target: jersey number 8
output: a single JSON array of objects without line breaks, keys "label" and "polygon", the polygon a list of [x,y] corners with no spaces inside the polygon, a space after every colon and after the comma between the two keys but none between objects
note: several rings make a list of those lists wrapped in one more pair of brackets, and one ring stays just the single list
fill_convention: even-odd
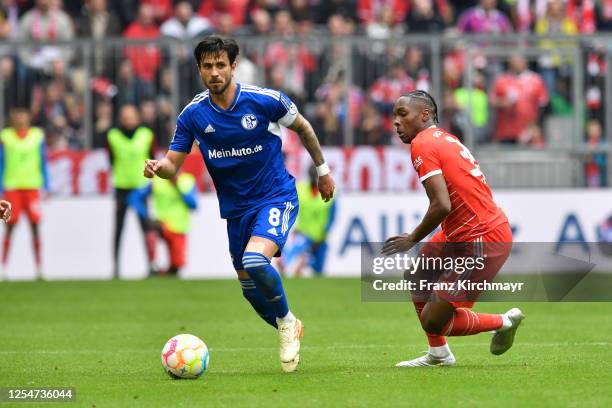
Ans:
[{"label": "jersey number 8", "polygon": [[277,208],[271,208],[269,212],[269,224],[275,227],[279,225],[280,223],[280,217],[281,213],[279,209]]}]

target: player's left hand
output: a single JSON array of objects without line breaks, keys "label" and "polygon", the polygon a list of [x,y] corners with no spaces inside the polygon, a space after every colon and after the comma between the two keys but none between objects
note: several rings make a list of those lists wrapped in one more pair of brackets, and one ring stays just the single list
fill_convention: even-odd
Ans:
[{"label": "player's left hand", "polygon": [[333,197],[335,189],[335,183],[331,174],[326,174],[328,175],[318,177],[318,188],[320,192],[322,198],[325,202],[329,202]]},{"label": "player's left hand", "polygon": [[385,241],[382,248],[381,253],[386,256],[410,250],[413,246],[417,244],[412,234],[403,234],[391,237]]},{"label": "player's left hand", "polygon": [[0,216],[3,221],[6,222],[10,221],[11,216],[12,214],[12,207],[11,203],[5,200],[0,200]]}]

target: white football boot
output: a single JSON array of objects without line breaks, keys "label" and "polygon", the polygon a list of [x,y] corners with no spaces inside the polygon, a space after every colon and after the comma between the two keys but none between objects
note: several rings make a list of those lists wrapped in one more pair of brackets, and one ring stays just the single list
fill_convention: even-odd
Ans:
[{"label": "white football boot", "polygon": [[525,317],[521,310],[517,308],[513,308],[503,314],[511,321],[512,325],[508,328],[497,330],[493,335],[490,346],[490,352],[495,355],[500,355],[504,353],[512,347],[516,332],[522,321]]},{"label": "white football boot", "polygon": [[423,356],[419,357],[412,360],[404,361],[398,363],[394,366],[401,368],[408,367],[424,367],[447,366],[454,366],[456,362],[455,356],[451,353],[444,357],[435,357],[428,352]]},{"label": "white football boot", "polygon": [[303,325],[300,319],[295,319],[286,323],[278,322],[278,328],[280,344],[280,357],[281,367],[284,372],[292,372],[296,370],[299,363],[300,339],[303,334]]}]

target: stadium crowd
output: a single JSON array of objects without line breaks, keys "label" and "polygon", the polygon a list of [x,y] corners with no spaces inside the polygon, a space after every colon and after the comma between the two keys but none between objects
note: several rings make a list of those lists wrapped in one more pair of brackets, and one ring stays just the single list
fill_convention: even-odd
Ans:
[{"label": "stadium crowd", "polygon": [[[11,106],[27,106],[31,111],[33,124],[44,128],[49,150],[105,146],[107,131],[116,124],[119,108],[127,104],[138,106],[142,123],[153,130],[158,145],[165,146],[172,133],[174,79],[169,62],[169,47],[151,45],[107,46],[99,43],[86,54],[85,47],[49,46],[15,47],[10,44],[11,39],[61,41],[81,38],[99,40],[107,38],[150,39],[169,37],[187,42],[175,50],[178,61],[180,106],[184,105],[201,86],[191,55],[191,40],[213,32],[242,39],[243,54],[236,74],[239,80],[283,90],[292,97],[314,125],[323,145],[343,145],[346,125],[352,126],[355,144],[386,145],[393,143],[390,114],[393,103],[400,94],[416,89],[432,89],[431,60],[427,46],[390,46],[380,40],[412,34],[440,34],[456,39],[462,34],[493,34],[518,33],[578,35],[612,30],[612,0],[411,0],[85,0],[0,0],[0,75],[3,83],[5,119]],[[443,50],[441,92],[443,104],[442,125],[461,137],[470,121],[477,143],[503,143],[542,148],[555,142],[548,133],[560,128],[573,115],[571,58],[557,50],[559,45],[574,45],[544,38],[535,45],[551,51],[534,58],[515,53],[499,60],[476,54],[474,61],[476,70],[471,86],[465,82],[466,53],[463,42]],[[604,146],[603,80],[605,71],[605,48],[583,48],[586,105],[585,146],[597,148]],[[84,135],[84,98],[88,85],[93,92],[92,135]],[[590,183],[600,184],[606,159],[593,153]],[[318,34],[329,40],[362,35],[365,41],[357,47],[330,41],[308,41],[309,36]],[[267,38],[263,43],[251,40]]]}]

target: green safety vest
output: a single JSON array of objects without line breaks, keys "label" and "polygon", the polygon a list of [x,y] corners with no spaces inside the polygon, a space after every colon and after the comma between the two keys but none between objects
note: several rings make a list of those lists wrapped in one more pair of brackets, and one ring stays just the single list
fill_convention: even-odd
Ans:
[{"label": "green safety vest", "polygon": [[[488,97],[486,93],[479,89],[475,89],[472,91],[471,104],[471,120],[474,126],[479,127],[483,127],[487,125],[488,121]],[[454,94],[457,105],[462,109],[467,109],[468,102],[470,102],[470,91],[466,88],[458,88]]]},{"label": "green safety vest", "polygon": [[332,199],[328,202],[324,202],[321,198],[319,194],[313,195],[310,184],[305,182],[301,182],[296,185],[299,203],[299,209],[297,221],[296,230],[300,232],[315,242],[320,242],[325,239],[326,229],[331,214]]},{"label": "green safety vest", "polygon": [[193,175],[189,173],[182,173],[178,176],[176,186],[169,180],[158,177],[153,178],[152,190],[153,208],[157,218],[167,228],[172,232],[184,234],[190,229],[190,209],[183,200],[181,193],[187,194],[195,187],[195,179]]},{"label": "green safety vest", "polygon": [[142,187],[147,184],[147,180],[143,174],[145,160],[149,159],[151,147],[153,142],[153,133],[149,128],[143,127],[139,127],[135,132],[131,139],[125,136],[122,131],[116,128],[110,129],[108,133],[108,142],[113,155],[114,163],[113,161],[112,172],[114,187],[124,189],[133,189]]},{"label": "green safety vest", "polygon": [[4,166],[3,185],[6,190],[25,189],[39,189],[43,187],[44,181],[42,166],[41,146],[44,142],[44,133],[42,129],[35,127],[31,127],[25,138],[20,138],[14,128],[4,128],[0,134],[0,139],[4,146]]}]

